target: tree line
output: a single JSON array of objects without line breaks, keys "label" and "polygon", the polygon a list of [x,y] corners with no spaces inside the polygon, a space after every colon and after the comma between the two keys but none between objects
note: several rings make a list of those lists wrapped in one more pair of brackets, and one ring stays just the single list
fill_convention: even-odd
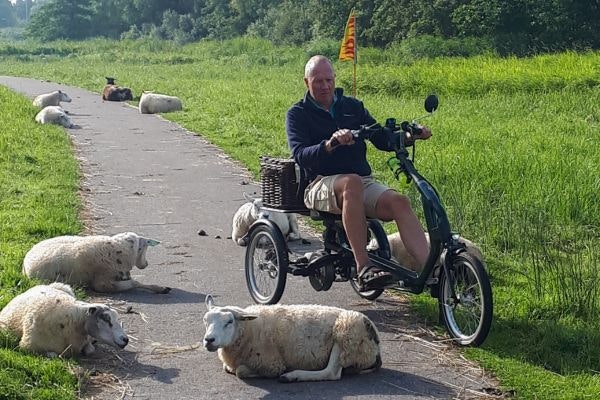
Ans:
[{"label": "tree line", "polygon": [[298,45],[326,39],[341,39],[350,9],[356,9],[358,41],[363,45],[383,47],[408,39],[426,35],[447,39],[464,39],[475,38],[486,41],[496,51],[507,54],[523,54],[570,49],[598,49],[600,45],[600,0],[307,0],[303,1],[285,0],[34,0],[0,0],[0,27],[22,26],[26,37],[42,40],[70,39],[79,40],[94,37],[104,37],[117,39],[146,37],[173,40],[184,43],[205,39],[228,39],[245,35],[252,35],[268,39],[278,44]]}]

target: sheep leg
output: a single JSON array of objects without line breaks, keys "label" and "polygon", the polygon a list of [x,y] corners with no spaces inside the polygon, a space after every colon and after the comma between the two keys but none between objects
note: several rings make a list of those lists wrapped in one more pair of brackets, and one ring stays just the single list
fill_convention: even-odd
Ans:
[{"label": "sheep leg", "polygon": [[298,381],[311,381],[334,380],[340,380],[342,372],[342,367],[340,364],[340,356],[341,352],[338,344],[335,342],[332,348],[327,366],[322,370],[318,371],[296,370],[283,374],[279,377],[279,381],[286,383]]},{"label": "sheep leg", "polygon": [[156,293],[165,294],[170,292],[171,288],[169,287],[154,285],[143,284],[133,279],[128,280],[120,281],[114,283],[117,288],[123,288],[119,290],[129,290],[135,288],[139,288],[151,291]]},{"label": "sheep leg", "polygon": [[298,240],[301,238],[297,221],[297,218],[291,217],[290,215],[289,220],[290,230],[288,236],[288,240]]},{"label": "sheep leg", "polygon": [[144,284],[132,279],[127,280],[117,281],[112,281],[108,284],[97,284],[93,286],[93,289],[100,292],[118,292],[130,290],[135,288],[139,288],[151,291],[156,293],[165,294],[169,292],[171,288],[163,286],[153,285],[148,285]]}]

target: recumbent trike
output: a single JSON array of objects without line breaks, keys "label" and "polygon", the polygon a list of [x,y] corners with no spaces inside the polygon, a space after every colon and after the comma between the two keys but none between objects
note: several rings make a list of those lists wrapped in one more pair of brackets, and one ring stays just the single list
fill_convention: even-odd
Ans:
[{"label": "recumbent trike", "polygon": [[[440,316],[451,338],[460,345],[480,345],[488,335],[493,316],[493,304],[491,287],[483,260],[468,252],[459,235],[452,232],[445,210],[434,187],[414,167],[414,141],[412,136],[419,133],[416,122],[396,124],[395,119],[387,119],[385,126],[366,126],[352,132],[356,140],[366,140],[376,131],[386,134],[393,144],[395,155],[387,161],[397,180],[403,175],[415,185],[420,194],[430,242],[430,250],[427,262],[421,272],[416,272],[391,259],[391,252],[385,231],[378,220],[372,219],[367,220],[369,242],[376,241],[377,246],[369,246],[369,258],[376,267],[393,275],[393,284],[362,291],[355,278],[356,267],[352,251],[342,225],[340,216],[306,209],[303,203],[303,177],[293,160],[263,157],[261,163],[261,183],[265,216],[254,223],[247,234],[247,248],[245,258],[245,272],[248,289],[255,302],[262,304],[273,304],[278,302],[283,294],[288,274],[308,277],[312,287],[319,292],[329,290],[334,282],[348,281],[361,297],[371,300],[378,298],[386,288],[392,287],[405,292],[418,294],[427,289],[438,299]],[[286,240],[277,225],[267,217],[270,212],[298,213],[323,222],[323,248],[311,253],[297,254],[289,250]],[[430,94],[425,101],[426,112],[431,113],[438,107],[438,97]],[[407,147],[413,147],[412,158],[409,154]]]}]

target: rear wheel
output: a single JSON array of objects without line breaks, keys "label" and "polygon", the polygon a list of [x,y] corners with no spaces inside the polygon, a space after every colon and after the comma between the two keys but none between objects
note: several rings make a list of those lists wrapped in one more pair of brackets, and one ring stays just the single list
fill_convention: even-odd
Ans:
[{"label": "rear wheel", "polygon": [[279,229],[270,225],[264,224],[256,227],[252,232],[250,236],[246,252],[245,263],[245,269],[247,286],[251,296],[256,303],[263,304],[275,304],[280,300],[285,288],[288,263],[289,263],[285,239]]},{"label": "rear wheel", "polygon": [[[490,330],[493,314],[493,304],[491,287],[488,276],[482,261],[466,252],[455,255],[449,270],[451,280],[444,272],[442,267],[439,288],[439,306],[442,319],[450,336],[456,343],[466,346],[479,346],[484,342]],[[454,291],[455,297],[451,296]]]},{"label": "rear wheel", "polygon": [[[368,245],[367,250],[381,257],[389,259],[389,244],[387,241],[387,237],[380,223],[375,220],[368,220],[368,228],[367,241]],[[375,300],[383,293],[384,289],[377,289],[361,291],[356,279],[349,279],[352,287],[360,297],[369,300]]]}]

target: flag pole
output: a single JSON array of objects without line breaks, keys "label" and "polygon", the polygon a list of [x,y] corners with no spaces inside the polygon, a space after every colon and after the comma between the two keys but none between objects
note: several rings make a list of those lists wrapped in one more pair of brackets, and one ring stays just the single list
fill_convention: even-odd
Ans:
[{"label": "flag pole", "polygon": [[[353,67],[353,97],[357,98],[356,97],[357,85],[356,77],[357,55],[357,35],[356,33],[357,29],[357,25],[356,16],[354,16],[354,46]],[[354,14],[354,9],[352,9],[352,13]]]}]

